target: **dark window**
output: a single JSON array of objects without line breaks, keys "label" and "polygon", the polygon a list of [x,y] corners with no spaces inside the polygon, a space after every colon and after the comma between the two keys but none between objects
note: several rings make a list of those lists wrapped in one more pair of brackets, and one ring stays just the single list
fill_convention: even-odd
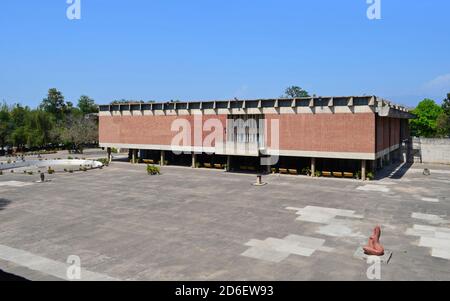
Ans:
[{"label": "dark window", "polygon": [[153,110],[163,110],[163,104],[161,103],[157,103],[153,104]]},{"label": "dark window", "polygon": [[204,102],[202,105],[202,109],[214,109],[214,103],[212,102]]},{"label": "dark window", "polygon": [[334,98],[334,106],[347,106],[348,104],[348,98]]},{"label": "dark window", "polygon": [[228,107],[228,102],[222,101],[220,102],[216,102],[216,108],[221,109],[227,109]]},{"label": "dark window", "polygon": [[200,109],[200,103],[196,102],[192,102],[194,103],[189,103],[189,109]]},{"label": "dark window", "polygon": [[177,109],[183,110],[187,109],[187,103],[177,103],[176,106]]},{"label": "dark window", "polygon": [[168,103],[164,104],[164,109],[167,110],[174,110],[175,106],[175,104],[173,103]]},{"label": "dark window", "polygon": [[258,101],[247,101],[246,104],[246,108],[257,108],[258,106]]},{"label": "dark window", "polygon": [[151,106],[151,104],[142,104],[142,110],[147,110],[147,111],[152,109]]},{"label": "dark window", "polygon": [[369,100],[370,99],[366,98],[357,97],[356,99],[355,97],[353,101],[355,106],[362,106],[367,105],[369,104]]},{"label": "dark window", "polygon": [[278,104],[280,108],[281,107],[291,107],[292,105],[292,100],[279,100]]},{"label": "dark window", "polygon": [[319,98],[315,99],[314,100],[314,106],[328,106],[329,99]]},{"label": "dark window", "polygon": [[296,100],[296,106],[299,107],[308,107],[310,102],[310,100],[306,99],[299,99],[301,100]]},{"label": "dark window", "polygon": [[231,108],[242,108],[243,104],[243,102],[241,101],[231,101]]},{"label": "dark window", "polygon": [[262,100],[262,107],[265,108],[273,108],[275,105],[275,100]]}]

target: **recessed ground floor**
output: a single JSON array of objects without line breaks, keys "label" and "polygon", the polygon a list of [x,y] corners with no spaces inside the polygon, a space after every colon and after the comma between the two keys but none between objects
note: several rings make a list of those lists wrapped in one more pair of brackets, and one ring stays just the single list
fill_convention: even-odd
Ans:
[{"label": "recessed ground floor", "polygon": [[[148,150],[128,149],[128,161],[135,163],[144,163],[161,165],[182,166],[196,168],[204,168],[223,169],[230,172],[244,172],[301,175],[307,175],[313,177],[323,177],[350,178],[366,180],[375,178],[377,173],[387,166],[400,163],[405,160],[402,154],[402,150],[399,148],[388,152],[376,159],[372,160],[313,157],[284,156],[280,155],[264,156],[222,155],[206,153],[181,152],[177,153],[171,151],[159,150]],[[107,148],[109,154],[111,155],[111,148]]]}]

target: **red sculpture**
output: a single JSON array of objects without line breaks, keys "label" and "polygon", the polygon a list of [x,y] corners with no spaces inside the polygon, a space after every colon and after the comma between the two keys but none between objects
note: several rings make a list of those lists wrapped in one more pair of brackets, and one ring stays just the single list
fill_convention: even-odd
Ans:
[{"label": "red sculpture", "polygon": [[366,255],[377,256],[383,256],[384,254],[384,248],[379,242],[381,234],[381,228],[380,226],[376,226],[372,234],[369,239],[368,246],[364,247],[363,249]]}]

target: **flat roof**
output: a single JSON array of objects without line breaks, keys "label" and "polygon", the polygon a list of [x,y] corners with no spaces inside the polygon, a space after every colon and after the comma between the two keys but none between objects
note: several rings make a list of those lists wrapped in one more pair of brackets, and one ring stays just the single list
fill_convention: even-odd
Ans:
[{"label": "flat roof", "polygon": [[239,100],[241,99],[225,100],[193,101],[146,102],[114,103],[106,105],[99,105],[100,112],[115,111],[127,111],[131,110],[135,111],[174,110],[194,110],[217,109],[237,109],[260,108],[276,108],[289,107],[293,108],[300,107],[329,107],[346,106],[350,107],[357,106],[368,106],[375,107],[380,116],[386,116],[402,118],[413,118],[413,116],[406,107],[398,105],[376,96],[315,96],[313,97],[290,98],[255,99]]}]

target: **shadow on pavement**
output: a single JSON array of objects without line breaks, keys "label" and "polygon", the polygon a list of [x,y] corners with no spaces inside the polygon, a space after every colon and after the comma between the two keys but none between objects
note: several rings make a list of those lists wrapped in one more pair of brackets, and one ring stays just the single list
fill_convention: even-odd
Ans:
[{"label": "shadow on pavement", "polygon": [[8,273],[7,273],[2,270],[0,270],[0,281],[30,281],[26,279],[25,278]]},{"label": "shadow on pavement", "polygon": [[0,198],[0,211],[6,208],[11,202],[10,200],[5,200],[7,199]]},{"label": "shadow on pavement", "polygon": [[400,164],[393,164],[389,166],[386,167],[380,171],[377,172],[376,180],[377,179],[379,180],[387,178],[392,179],[401,179],[407,172],[411,167],[414,164],[410,163],[402,163]]}]

